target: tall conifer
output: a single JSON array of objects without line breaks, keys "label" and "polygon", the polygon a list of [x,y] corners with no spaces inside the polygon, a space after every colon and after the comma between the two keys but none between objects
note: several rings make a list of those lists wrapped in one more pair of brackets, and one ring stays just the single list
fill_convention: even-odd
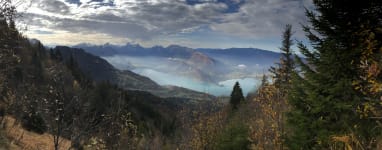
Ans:
[{"label": "tall conifer", "polygon": [[233,88],[233,90],[231,94],[230,101],[230,103],[232,107],[232,109],[237,109],[239,104],[243,101],[244,101],[244,98],[242,90],[239,84],[239,82],[236,82]]},{"label": "tall conifer", "polygon": [[282,55],[280,59],[280,63],[277,63],[278,67],[271,67],[270,72],[273,73],[274,83],[277,89],[279,89],[281,96],[284,97],[290,88],[291,76],[292,73],[294,69],[294,63],[292,57],[292,52],[291,47],[294,44],[291,38],[292,38],[293,33],[292,32],[292,26],[288,24],[287,26],[286,24],[285,30],[282,37],[283,38],[282,43],[282,47],[280,47],[281,53]]},{"label": "tall conifer", "polygon": [[[371,148],[375,146],[373,142],[376,136],[381,133],[375,121],[368,118],[362,118],[357,111],[365,99],[363,94],[355,89],[353,84],[355,79],[359,78],[358,69],[358,65],[360,62],[360,57],[363,51],[360,47],[359,38],[356,33],[360,31],[363,24],[368,24],[374,27],[382,26],[380,18],[382,10],[382,2],[369,0],[362,1],[330,0],[314,0],[313,2],[316,7],[316,11],[307,11],[307,15],[312,26],[304,26],[307,36],[314,50],[309,50],[304,44],[298,43],[299,50],[305,57],[306,63],[301,59],[297,58],[301,72],[294,74],[291,91],[289,95],[289,102],[292,106],[292,110],[289,114],[288,122],[293,133],[288,135],[287,143],[290,149],[328,149],[335,142],[337,142],[335,137],[346,137],[358,142],[357,146],[365,148]],[[345,143],[338,146],[344,149]]]}]

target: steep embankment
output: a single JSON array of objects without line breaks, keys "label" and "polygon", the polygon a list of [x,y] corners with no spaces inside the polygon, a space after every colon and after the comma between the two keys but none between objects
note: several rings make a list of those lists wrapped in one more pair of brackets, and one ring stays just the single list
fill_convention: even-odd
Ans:
[{"label": "steep embankment", "polygon": [[[3,122],[3,126],[4,128],[2,132],[3,136],[7,139],[2,139],[1,146],[0,144],[0,149],[21,150],[50,150],[54,149],[53,136],[50,134],[46,133],[42,134],[38,134],[34,132],[29,131],[22,128],[20,124],[16,122],[14,118],[10,116],[5,116]],[[69,149],[71,145],[70,141],[64,138],[61,138],[61,142],[59,146],[60,149]]]}]

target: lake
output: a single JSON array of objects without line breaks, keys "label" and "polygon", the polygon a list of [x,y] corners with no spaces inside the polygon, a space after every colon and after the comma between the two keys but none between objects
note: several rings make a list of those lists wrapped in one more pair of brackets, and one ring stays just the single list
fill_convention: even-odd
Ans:
[{"label": "lake", "polygon": [[234,85],[236,81],[238,81],[243,91],[244,96],[246,96],[248,92],[255,90],[259,86],[261,81],[258,79],[253,78],[233,79],[228,80],[224,81],[221,81],[217,84],[205,83],[198,81],[182,76],[175,75],[157,71],[152,69],[142,68],[138,68],[140,69],[133,69],[132,71],[138,74],[148,77],[154,81],[161,85],[172,85],[186,88],[191,89],[196,91],[208,93],[217,96],[228,96],[230,95]]}]

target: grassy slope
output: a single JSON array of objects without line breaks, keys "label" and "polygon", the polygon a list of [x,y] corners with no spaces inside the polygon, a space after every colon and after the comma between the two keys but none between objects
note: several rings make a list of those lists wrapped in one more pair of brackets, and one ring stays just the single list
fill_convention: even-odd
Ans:
[{"label": "grassy slope", "polygon": [[[42,134],[41,135],[33,132],[28,131],[22,128],[20,124],[16,123],[14,118],[7,115],[4,119],[5,126],[5,130],[3,130],[2,134],[5,134],[6,139],[4,139],[7,144],[8,142],[8,147],[4,146],[0,146],[0,150],[4,149],[19,150],[50,150],[54,149],[53,139],[52,135],[46,133]],[[70,147],[71,143],[68,139],[63,139],[60,145],[60,149],[67,149]]]}]

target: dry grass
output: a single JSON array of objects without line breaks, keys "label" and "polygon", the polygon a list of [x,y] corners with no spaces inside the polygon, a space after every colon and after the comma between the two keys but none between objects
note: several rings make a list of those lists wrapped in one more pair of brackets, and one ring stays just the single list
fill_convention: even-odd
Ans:
[{"label": "dry grass", "polygon": [[[20,126],[20,124],[15,123],[15,119],[11,117],[7,116],[4,120],[5,124],[5,133],[10,142],[10,149],[13,150],[50,150],[54,149],[53,136],[49,134],[46,133],[41,135],[33,132],[28,131],[24,129]],[[71,144],[70,140],[65,139],[64,138],[60,144],[60,149],[64,150],[69,148]]]}]

